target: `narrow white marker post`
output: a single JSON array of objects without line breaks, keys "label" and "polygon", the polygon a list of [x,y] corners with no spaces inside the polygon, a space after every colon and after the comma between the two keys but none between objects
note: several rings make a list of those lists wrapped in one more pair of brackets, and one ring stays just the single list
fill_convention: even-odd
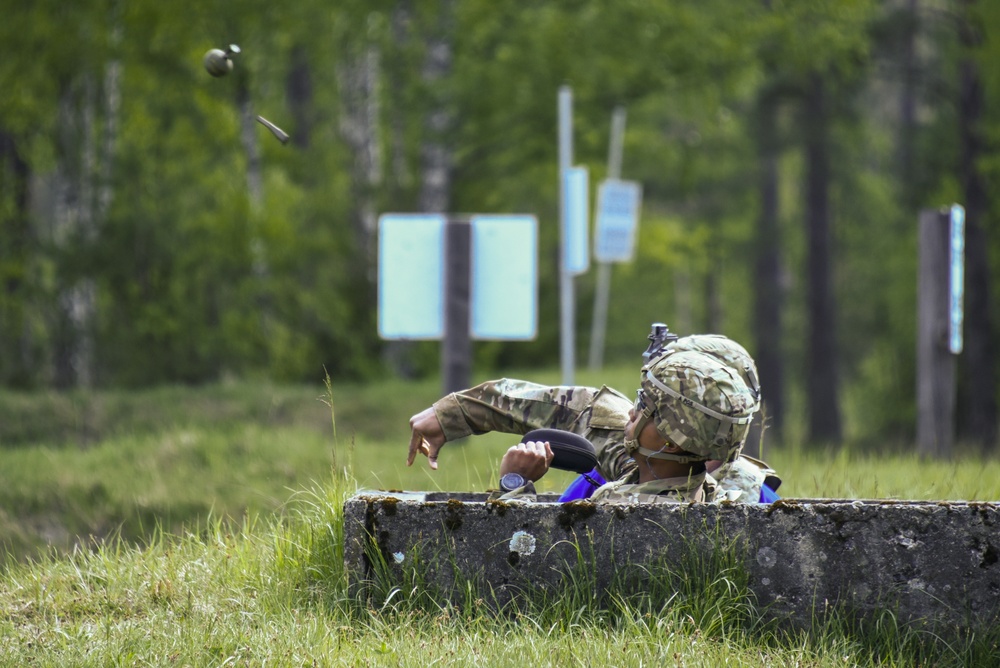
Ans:
[{"label": "narrow white marker post", "polygon": [[574,289],[573,276],[567,268],[568,222],[569,207],[567,187],[568,174],[572,160],[572,93],[569,86],[561,86],[558,95],[558,138],[559,172],[558,176],[560,223],[560,237],[562,252],[560,257],[560,353],[562,380],[563,385],[572,385],[574,381]]},{"label": "narrow white marker post", "polygon": [[[603,365],[603,357],[611,277],[611,264],[596,257],[597,261],[597,277],[590,347],[589,366],[591,370],[599,370]],[[626,118],[626,110],[618,105],[612,114],[611,135],[609,144],[608,167],[608,180],[620,180],[623,149],[623,140]]]},{"label": "narrow white marker post", "polygon": [[949,233],[950,241],[949,304],[949,348],[951,353],[956,355],[961,353],[963,348],[964,296],[964,280],[965,210],[961,205],[955,204],[950,209]]}]

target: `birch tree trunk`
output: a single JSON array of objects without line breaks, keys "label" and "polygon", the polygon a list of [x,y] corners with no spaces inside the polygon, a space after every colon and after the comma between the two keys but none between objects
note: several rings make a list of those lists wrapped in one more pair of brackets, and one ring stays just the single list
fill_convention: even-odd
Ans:
[{"label": "birch tree trunk", "polygon": [[237,84],[236,91],[240,122],[240,139],[247,159],[246,175],[247,189],[251,213],[255,214],[260,212],[263,202],[263,192],[260,149],[257,134],[257,124],[251,99],[247,75],[241,71],[237,76]]},{"label": "birch tree trunk", "polygon": [[50,179],[52,207],[47,217],[51,224],[48,234],[56,251],[62,258],[56,286],[52,359],[52,381],[56,387],[91,387],[97,379],[95,338],[97,293],[92,267],[87,260],[98,241],[100,226],[109,213],[114,194],[113,173],[121,104],[121,63],[116,54],[122,41],[121,22],[114,15],[108,38],[109,54],[100,77],[90,69],[62,82],[58,99],[56,147],[56,168]]},{"label": "birch tree trunk", "polygon": [[[359,55],[339,68],[338,75],[341,93],[342,111],[340,121],[340,132],[355,157],[351,164],[351,187],[355,208],[353,223],[361,259],[368,261],[374,258],[375,230],[377,219],[375,192],[382,179],[382,156],[378,136],[378,121],[380,113],[378,78],[380,59],[378,50],[373,46],[367,45]],[[368,269],[373,280],[375,273]],[[375,263],[367,262],[370,268]]]},{"label": "birch tree trunk", "polygon": [[422,76],[433,103],[426,116],[424,140],[421,147],[422,183],[418,202],[421,211],[442,213],[448,211],[450,201],[451,175],[453,160],[453,149],[448,140],[449,132],[453,125],[454,114],[451,101],[443,84],[451,72],[453,62],[454,0],[441,0],[435,33],[429,38]]},{"label": "birch tree trunk", "polygon": [[[390,134],[390,167],[391,171],[390,188],[390,197],[409,191],[413,183],[413,175],[407,163],[405,103],[398,101],[390,106],[389,112]],[[405,47],[412,38],[412,5],[410,0],[399,0],[392,12],[390,26],[394,44]],[[401,63],[387,69],[391,90],[397,94],[405,89],[404,65]]]}]

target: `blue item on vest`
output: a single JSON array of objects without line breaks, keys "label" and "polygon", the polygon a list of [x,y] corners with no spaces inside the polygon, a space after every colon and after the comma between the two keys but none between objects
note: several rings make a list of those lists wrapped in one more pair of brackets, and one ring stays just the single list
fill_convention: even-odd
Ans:
[{"label": "blue item on vest", "polygon": [[[606,482],[595,467],[590,473],[579,475],[566,489],[557,500],[562,503],[589,498],[595,490]],[[763,483],[760,494],[760,503],[771,503],[780,499],[776,492]]]},{"label": "blue item on vest", "polygon": [[761,488],[760,497],[760,503],[771,503],[775,501],[780,499],[780,498],[775,491],[765,484],[763,484]]},{"label": "blue item on vest", "polygon": [[597,488],[606,483],[605,479],[599,474],[597,467],[591,471],[579,476],[570,484],[559,498],[558,502],[565,502],[589,498]]}]

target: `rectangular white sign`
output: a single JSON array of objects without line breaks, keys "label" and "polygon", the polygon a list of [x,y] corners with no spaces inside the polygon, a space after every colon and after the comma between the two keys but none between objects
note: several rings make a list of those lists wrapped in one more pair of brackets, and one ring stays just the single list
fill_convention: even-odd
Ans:
[{"label": "rectangular white sign", "polygon": [[961,206],[956,204],[951,207],[950,214],[950,249],[949,312],[950,316],[949,337],[949,348],[951,353],[956,354],[961,353],[963,348],[964,294],[964,257],[965,235],[965,209]]},{"label": "rectangular white sign", "polygon": [[600,262],[626,262],[633,260],[641,203],[641,186],[636,182],[613,180],[605,180],[598,188],[594,246],[595,259]]},{"label": "rectangular white sign", "polygon": [[537,334],[538,242],[537,219],[530,215],[480,215],[471,217],[471,281],[470,336],[475,339],[510,340],[533,340]]},{"label": "rectangular white sign", "polygon": [[442,339],[444,332],[444,235],[446,220],[442,214],[383,214],[378,220],[378,332],[383,339]]},{"label": "rectangular white sign", "polygon": [[563,271],[573,274],[585,273],[589,267],[589,240],[588,236],[589,204],[588,193],[589,185],[588,172],[585,167],[569,167],[564,175],[564,193],[563,200],[565,208],[563,238]]}]

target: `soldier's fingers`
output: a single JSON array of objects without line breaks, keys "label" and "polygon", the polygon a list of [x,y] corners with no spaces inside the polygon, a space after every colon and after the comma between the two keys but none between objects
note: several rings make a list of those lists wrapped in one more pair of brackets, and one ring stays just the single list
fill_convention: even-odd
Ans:
[{"label": "soldier's fingers", "polygon": [[438,455],[441,446],[430,445],[426,452],[431,470],[438,470],[438,462],[437,464]]},{"label": "soldier's fingers", "polygon": [[554,458],[554,453],[549,442],[544,443],[545,450],[545,454],[547,465],[551,463]]},{"label": "soldier's fingers", "polygon": [[544,447],[542,442],[529,442],[528,445],[531,452],[536,455],[543,454],[544,452]]},{"label": "soldier's fingers", "polygon": [[407,460],[407,466],[412,466],[417,452],[423,450],[423,437],[419,432],[413,431],[411,435]]}]

